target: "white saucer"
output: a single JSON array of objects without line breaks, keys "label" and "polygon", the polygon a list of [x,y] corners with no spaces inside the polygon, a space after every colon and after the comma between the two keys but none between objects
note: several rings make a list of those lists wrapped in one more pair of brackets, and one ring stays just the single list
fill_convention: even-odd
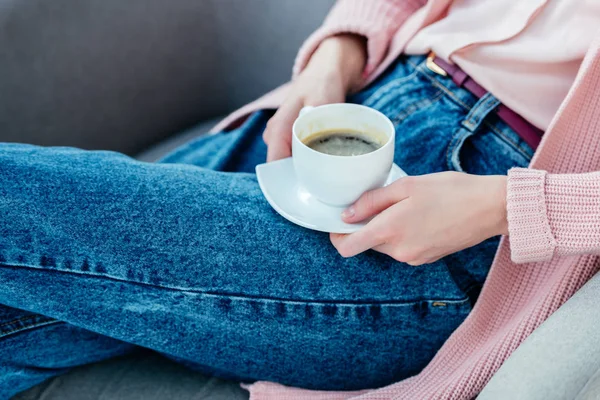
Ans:
[{"label": "white saucer", "polygon": [[[367,223],[349,224],[343,222],[340,215],[344,208],[326,205],[315,198],[298,184],[291,157],[281,160],[256,166],[257,178],[261,189],[268,202],[281,216],[294,223],[310,229],[324,232],[343,233],[351,233],[356,231]],[[386,186],[400,178],[406,176],[405,172],[394,163],[385,184]]]}]

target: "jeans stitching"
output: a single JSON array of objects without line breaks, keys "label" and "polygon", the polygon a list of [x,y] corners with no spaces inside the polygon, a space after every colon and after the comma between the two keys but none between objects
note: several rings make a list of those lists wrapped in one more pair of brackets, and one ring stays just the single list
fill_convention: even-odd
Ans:
[{"label": "jeans stitching", "polygon": [[[472,107],[465,103],[459,98],[447,87],[439,82],[427,73],[424,69],[425,67],[420,65],[416,65],[410,61],[406,61],[426,78],[435,86],[442,90],[445,94],[459,105],[463,107],[466,111],[470,111]],[[531,160],[532,156],[526,151],[521,148],[521,146],[488,121],[483,120],[483,125],[484,125],[495,133],[505,141],[511,144],[517,152],[519,152],[526,160]]]},{"label": "jeans stitching", "polygon": [[41,321],[41,322],[16,328],[8,331],[2,332],[0,332],[0,338],[3,338],[12,334],[13,334],[25,331],[42,327],[59,323],[63,323],[62,321],[54,320],[47,320],[45,321]]},{"label": "jeans stitching", "polygon": [[157,284],[129,280],[104,274],[94,273],[83,273],[79,271],[54,269],[51,270],[44,268],[29,265],[7,264],[0,264],[11,267],[26,268],[33,269],[44,272],[60,273],[70,275],[80,275],[100,279],[109,279],[114,281],[145,286],[177,292],[185,292],[208,296],[232,298],[239,298],[253,300],[261,300],[281,302],[307,304],[311,303],[322,304],[366,305],[374,304],[384,306],[410,305],[425,302],[429,303],[442,301],[454,304],[459,304],[469,301],[468,297],[454,298],[437,298],[433,299],[429,298],[420,298],[408,300],[385,300],[381,301],[371,300],[356,301],[348,300],[302,299],[297,299],[252,295],[240,293],[229,293],[206,291],[189,288],[180,288]]},{"label": "jeans stitching", "polygon": [[30,316],[25,316],[11,321],[0,324],[0,329],[5,326],[18,323],[21,322],[37,318],[39,317],[36,315],[28,315]]},{"label": "jeans stitching", "polygon": [[483,123],[489,128],[493,131],[502,139],[506,142],[512,145],[514,149],[527,159],[530,160],[532,156],[527,152],[521,148],[521,145],[520,145],[511,138],[498,129],[492,124],[485,121]]},{"label": "jeans stitching", "polygon": [[396,88],[403,83],[408,81],[413,78],[417,75],[417,71],[415,70],[408,75],[401,78],[394,79],[386,84],[382,87],[378,89],[366,99],[363,103],[364,106],[375,108],[374,106]]},{"label": "jeans stitching", "polygon": [[396,117],[392,118],[392,122],[396,125],[404,120],[409,117],[417,111],[430,106],[442,98],[443,94],[443,91],[438,91],[435,95],[430,98],[426,98],[416,102],[409,104],[403,111],[399,113]]},{"label": "jeans stitching", "polygon": [[[417,76],[419,71],[415,70],[408,75],[401,78],[393,79],[382,87],[378,89],[366,99],[363,103],[366,106],[382,110],[387,103],[385,100],[389,94],[406,82]],[[403,110],[393,117],[390,118],[395,125],[401,122],[418,110],[429,106],[436,102],[443,96],[443,92],[440,90],[429,98],[422,99],[411,103],[405,106]]]},{"label": "jeans stitching", "polygon": [[426,69],[427,68],[424,64],[416,65],[409,61],[407,61],[410,65],[414,67],[416,71],[417,71],[424,77],[430,81],[430,83],[442,90],[453,100],[461,106],[468,112],[472,107],[465,103],[457,96],[453,93],[451,89],[439,82],[433,77],[429,75]]},{"label": "jeans stitching", "polygon": [[[475,130],[480,126],[482,122],[493,110],[500,102],[494,97],[487,97],[478,107],[477,105],[472,108],[471,111],[477,107],[477,108],[474,112],[470,112],[465,121],[470,125],[472,125]],[[488,108],[492,107],[489,105],[494,102],[498,103],[491,109]],[[480,109],[486,110],[481,112]]]},{"label": "jeans stitching", "polygon": [[453,158],[455,148],[459,145],[460,139],[464,137],[464,140],[473,135],[473,133],[467,130],[468,134],[461,134],[464,128],[459,128],[453,134],[452,138],[448,146],[446,153],[447,166],[451,170],[453,169],[459,172],[464,172],[461,166],[460,167],[457,162],[455,165]]}]

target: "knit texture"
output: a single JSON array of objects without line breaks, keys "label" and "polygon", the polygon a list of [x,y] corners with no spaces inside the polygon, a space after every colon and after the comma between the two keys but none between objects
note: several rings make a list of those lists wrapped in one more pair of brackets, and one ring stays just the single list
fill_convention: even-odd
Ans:
[{"label": "knit texture", "polygon": [[334,35],[344,33],[351,33],[367,37],[367,60],[364,74],[367,78],[380,64],[387,52],[390,41],[394,34],[410,15],[424,4],[424,0],[381,0],[375,1],[353,0],[339,0],[328,15],[324,24],[307,39],[298,53],[293,71],[294,78],[303,69],[314,52],[323,40]]},{"label": "knit texture", "polygon": [[[427,367],[419,374],[402,382],[377,390],[357,392],[324,392],[289,388],[275,383],[261,382],[246,386],[253,400],[370,400],[471,399],[477,395],[505,360],[525,338],[599,270],[600,238],[600,172],[600,139],[600,35],[598,35],[585,57],[578,76],[545,135],[529,169],[514,169],[509,172],[507,195],[507,203],[510,239],[504,237],[474,310],[447,341]],[[378,71],[369,78],[374,79],[392,60],[399,56],[414,29],[403,29],[402,24],[425,1],[359,0],[341,0],[319,30],[308,41],[300,52],[295,72],[300,71],[322,38],[336,33],[348,31],[367,36],[370,68]],[[406,24],[422,25],[442,17],[452,0],[430,0],[419,12],[418,19],[412,19]],[[277,104],[286,92],[283,88],[247,106],[243,113]],[[228,120],[241,116],[240,111]],[[383,59],[378,67],[373,65]]]},{"label": "knit texture", "polygon": [[529,262],[552,257],[556,244],[550,226],[547,215],[545,192],[546,175],[545,171],[521,169],[512,169],[508,175],[507,200],[507,211],[513,261],[518,263]]}]

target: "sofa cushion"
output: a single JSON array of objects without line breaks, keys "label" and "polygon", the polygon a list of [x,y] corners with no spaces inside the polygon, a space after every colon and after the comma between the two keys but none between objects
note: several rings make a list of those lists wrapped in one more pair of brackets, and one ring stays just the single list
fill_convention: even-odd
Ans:
[{"label": "sofa cushion", "polygon": [[270,90],[289,79],[295,54],[301,43],[321,22],[334,0],[64,0],[1,0],[0,5],[0,125],[0,141],[113,150],[133,154],[201,120],[230,111]]},{"label": "sofa cushion", "polygon": [[600,367],[582,389],[579,394],[574,400],[596,400],[600,399]]},{"label": "sofa cushion", "polygon": [[181,400],[248,400],[248,393],[236,383],[209,377],[192,371],[156,354],[150,353],[143,353],[77,368],[65,375],[57,377],[47,382],[17,396],[12,400],[155,400],[174,399]]},{"label": "sofa cushion", "polygon": [[600,309],[597,304],[600,287],[600,274],[596,274],[591,280],[529,336],[506,361],[480,394],[478,400],[510,399],[515,400],[544,400],[599,399],[600,389]]},{"label": "sofa cushion", "polygon": [[205,134],[224,117],[219,117],[214,119],[208,120],[201,123],[192,128],[181,133],[173,136],[147,149],[136,156],[138,160],[149,162],[155,162],[176,148],[196,138]]}]

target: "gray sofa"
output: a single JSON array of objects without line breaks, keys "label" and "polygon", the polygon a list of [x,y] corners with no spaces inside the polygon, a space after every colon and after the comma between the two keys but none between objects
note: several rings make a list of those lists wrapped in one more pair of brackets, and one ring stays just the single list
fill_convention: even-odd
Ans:
[{"label": "gray sofa", "polygon": [[[294,56],[300,43],[321,21],[334,0],[0,0],[0,140],[120,151],[146,161],[153,161],[180,143],[202,134],[225,114],[288,79]],[[596,278],[582,290],[526,341],[493,378],[479,398],[485,399],[600,399],[600,308],[595,306],[600,280]],[[141,352],[136,355],[78,368],[17,396],[19,400],[46,399],[76,400],[191,399],[228,400],[247,399],[247,394],[237,384],[196,374],[151,352]]]}]

